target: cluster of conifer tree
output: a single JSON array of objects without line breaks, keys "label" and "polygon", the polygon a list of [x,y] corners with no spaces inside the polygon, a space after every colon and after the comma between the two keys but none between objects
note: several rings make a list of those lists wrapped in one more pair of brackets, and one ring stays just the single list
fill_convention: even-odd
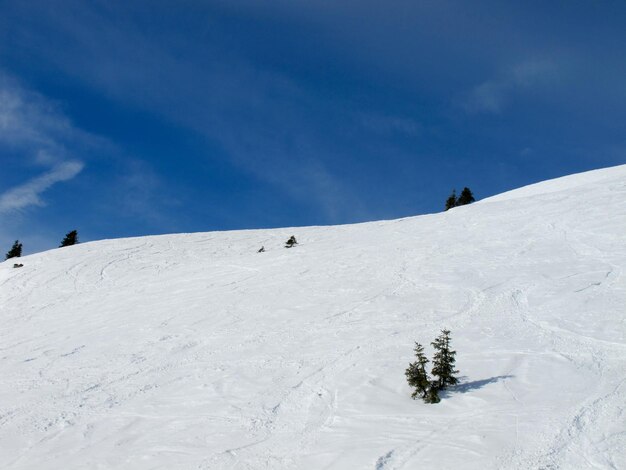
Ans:
[{"label": "cluster of conifer tree", "polygon": [[471,191],[468,187],[464,187],[461,193],[457,198],[456,194],[456,190],[454,188],[451,194],[446,201],[445,206],[446,211],[454,207],[465,205],[469,204],[475,201],[475,199]]},{"label": "cluster of conifer tree", "polygon": [[[72,230],[66,234],[61,243],[59,247],[64,247],[74,245],[78,243],[78,235],[77,230]],[[22,244],[17,239],[10,250],[6,254],[5,260],[12,258],[21,257],[22,251]]]},{"label": "cluster of conifer tree", "polygon": [[429,361],[425,356],[423,346],[417,342],[414,350],[417,360],[409,365],[405,372],[406,377],[410,386],[416,388],[411,395],[413,399],[421,398],[426,403],[438,403],[440,400],[439,395],[439,391],[446,389],[448,386],[457,384],[458,380],[455,376],[459,371],[454,369],[456,352],[450,349],[450,331],[445,329],[439,335],[431,344],[435,351],[431,373],[435,379],[430,378],[426,370],[426,366]]}]

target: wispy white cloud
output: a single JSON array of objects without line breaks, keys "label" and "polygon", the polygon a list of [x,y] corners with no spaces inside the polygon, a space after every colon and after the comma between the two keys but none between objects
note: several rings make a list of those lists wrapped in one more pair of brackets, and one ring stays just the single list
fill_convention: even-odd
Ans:
[{"label": "wispy white cloud", "polygon": [[[84,162],[76,158],[68,148],[68,143],[84,147],[93,145],[99,139],[74,127],[70,121],[62,112],[57,104],[36,93],[25,89],[14,79],[0,72],[0,149],[10,149],[14,152],[25,177],[26,181],[8,188],[0,193],[0,213],[22,210],[30,206],[45,206],[42,194],[55,184],[70,180],[78,175],[84,167]],[[33,173],[33,168],[38,168],[38,175],[27,177]]]},{"label": "wispy white cloud", "polygon": [[15,81],[0,72],[0,144],[11,147],[29,151],[31,160],[35,161],[38,152],[45,152],[50,159],[51,154],[58,154],[61,158],[65,151],[62,141],[75,132],[69,121],[60,111],[54,103],[37,94],[24,89],[18,85]]},{"label": "wispy white cloud", "polygon": [[[93,170],[84,178],[89,178],[95,190],[90,194],[85,194],[82,203],[101,213],[116,217],[134,217],[161,227],[171,220],[162,214],[178,204],[178,199],[163,183],[160,177],[148,162],[134,157],[107,139],[84,131],[74,124],[64,112],[63,105],[27,88],[18,80],[0,70],[0,151],[5,155],[13,170],[0,176],[0,213],[2,225],[12,227],[12,232],[27,232],[29,241],[33,239],[34,215],[28,212],[29,208],[44,207],[48,205],[48,192],[51,188],[62,185],[79,176],[88,164]],[[52,206],[43,219],[48,220],[47,215],[54,217],[55,210]],[[106,184],[106,191],[101,190]]]},{"label": "wispy white cloud", "polygon": [[484,82],[474,88],[465,101],[464,106],[467,112],[474,113],[486,112],[491,113],[500,113],[507,104],[513,94],[528,89],[545,84],[554,78],[557,72],[557,67],[554,62],[547,60],[529,60],[516,65],[508,70],[499,77]]},{"label": "wispy white cloud", "polygon": [[41,194],[55,184],[72,179],[83,169],[84,165],[81,161],[68,161],[56,165],[50,170],[32,179],[21,185],[12,188],[0,195],[0,214],[15,210],[19,210],[29,206],[42,206],[44,203],[41,198]]}]

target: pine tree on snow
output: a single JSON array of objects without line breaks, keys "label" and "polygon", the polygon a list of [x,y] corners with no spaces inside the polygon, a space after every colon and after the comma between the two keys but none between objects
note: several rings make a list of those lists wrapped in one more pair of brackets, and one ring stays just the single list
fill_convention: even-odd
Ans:
[{"label": "pine tree on snow", "polygon": [[64,247],[74,245],[78,243],[78,235],[76,230],[74,230],[67,233],[61,243],[60,247]]},{"label": "pine tree on snow", "polygon": [[426,399],[430,382],[426,369],[426,364],[430,361],[425,357],[423,346],[416,342],[414,351],[417,360],[409,365],[405,372],[408,384],[415,389],[411,396],[414,400],[419,396],[421,399]]},{"label": "pine tree on snow", "polygon": [[470,204],[470,203],[475,202],[475,199],[471,191],[468,187],[464,187],[457,201],[458,206]]},{"label": "pine tree on snow", "polygon": [[457,201],[456,192],[453,188],[453,190],[451,194],[446,201],[445,206],[445,211],[457,206]]},{"label": "pine tree on snow", "polygon": [[456,358],[455,360],[456,351],[450,350],[450,331],[444,329],[436,340],[431,343],[435,350],[433,361],[433,368],[431,372],[436,378],[435,383],[439,389],[444,389],[449,385],[454,385],[458,383],[458,379],[453,375],[459,372],[454,369]]},{"label": "pine tree on snow", "polygon": [[450,330],[444,329],[436,340],[431,343],[435,350],[433,358],[433,367],[431,373],[436,378],[433,384],[440,390],[444,390],[447,386],[457,384],[458,380],[455,376],[459,371],[454,369],[456,358],[455,360],[456,351],[450,350]]},{"label": "pine tree on snow", "polygon": [[7,252],[5,260],[6,259],[8,259],[17,257],[21,257],[22,249],[22,244],[18,241],[20,240],[16,240],[13,245],[11,249]]}]

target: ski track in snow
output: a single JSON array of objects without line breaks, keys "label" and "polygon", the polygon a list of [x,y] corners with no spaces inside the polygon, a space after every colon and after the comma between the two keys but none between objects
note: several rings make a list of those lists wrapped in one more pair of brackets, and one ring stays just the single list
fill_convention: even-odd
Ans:
[{"label": "ski track in snow", "polygon": [[[624,312],[626,288],[622,274],[626,259],[626,165],[545,182],[440,214],[348,226],[171,235],[95,242],[23,257],[24,268],[14,269],[8,260],[0,268],[0,469],[104,468],[119,469],[349,469],[395,470],[421,468],[626,469],[626,326]],[[430,343],[444,326],[450,329],[462,380],[435,406],[412,400],[404,376],[415,340],[425,345],[430,357]],[[282,244],[293,233],[300,245],[286,251]]]}]

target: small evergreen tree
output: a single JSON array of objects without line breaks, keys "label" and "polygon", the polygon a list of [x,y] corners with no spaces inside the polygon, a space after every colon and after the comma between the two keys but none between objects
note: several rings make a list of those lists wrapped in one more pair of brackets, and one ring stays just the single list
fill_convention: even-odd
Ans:
[{"label": "small evergreen tree", "polygon": [[458,206],[470,204],[475,201],[475,199],[471,191],[468,187],[464,187],[457,201],[456,205]]},{"label": "small evergreen tree", "polygon": [[445,206],[445,211],[457,206],[457,201],[456,192],[454,188],[451,194],[446,201]]},{"label": "small evergreen tree", "polygon": [[8,259],[16,257],[21,257],[22,251],[22,244],[18,241],[20,240],[16,240],[13,245],[11,249],[7,252],[5,260]]},{"label": "small evergreen tree", "polygon": [[285,248],[290,248],[298,244],[298,243],[296,240],[295,236],[292,235],[287,241],[285,245]]},{"label": "small evergreen tree", "polygon": [[431,343],[435,350],[433,361],[433,367],[431,372],[436,378],[433,384],[438,390],[444,390],[447,386],[457,384],[458,380],[455,376],[459,371],[454,369],[456,351],[450,350],[450,330],[443,329],[439,337],[435,341]]},{"label": "small evergreen tree", "polygon": [[405,372],[408,384],[415,389],[411,396],[415,400],[418,396],[423,399],[426,399],[430,383],[428,375],[426,371],[426,364],[430,361],[425,357],[423,346],[416,342],[414,350],[417,360],[409,365]]},{"label": "small evergreen tree", "polygon": [[74,245],[78,243],[78,235],[76,230],[72,230],[66,234],[64,239],[62,241],[60,247],[64,247]]}]

